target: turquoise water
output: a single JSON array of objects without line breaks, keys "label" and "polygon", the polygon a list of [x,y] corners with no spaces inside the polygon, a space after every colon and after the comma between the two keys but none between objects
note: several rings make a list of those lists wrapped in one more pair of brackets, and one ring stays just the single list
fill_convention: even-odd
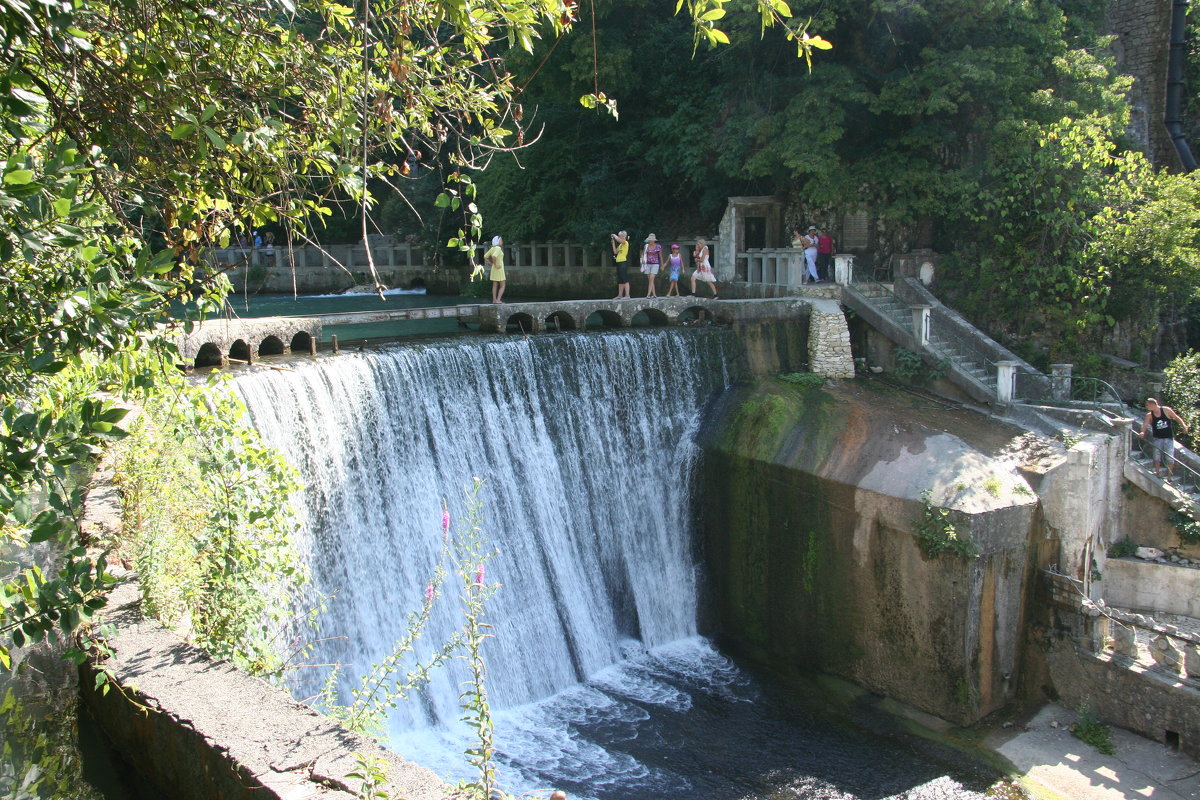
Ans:
[{"label": "turquoise water", "polygon": [[[248,318],[272,316],[297,316],[438,306],[477,304],[480,299],[460,296],[402,292],[394,290],[381,298],[374,294],[334,295],[304,295],[296,297],[289,295],[232,295],[226,300],[231,313],[234,317]],[[325,325],[321,340],[328,342],[335,334],[342,344],[369,338],[387,338],[409,336],[423,336],[460,332],[456,319],[441,319],[402,321],[344,325]]]}]

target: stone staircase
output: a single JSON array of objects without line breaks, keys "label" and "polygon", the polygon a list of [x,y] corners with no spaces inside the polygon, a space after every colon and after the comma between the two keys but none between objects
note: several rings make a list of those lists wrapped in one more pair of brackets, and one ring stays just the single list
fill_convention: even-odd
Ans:
[{"label": "stone staircase", "polygon": [[[961,330],[948,330],[935,322],[929,330],[928,353],[947,362],[947,366],[959,374],[959,386],[965,377],[993,400],[996,396],[997,370],[995,360],[986,353]],[[1178,454],[1172,483],[1155,475],[1151,458],[1144,442],[1135,436],[1130,450],[1129,463],[1138,468],[1142,478],[1178,510],[1200,520],[1200,460],[1187,451]],[[899,335],[894,341],[905,346],[914,339],[912,306],[899,297],[890,286],[871,279],[858,279],[851,285],[853,296],[846,299],[864,302]],[[1035,396],[1045,391],[1050,378],[1029,368],[1018,373],[1018,382]],[[1129,408],[1118,414],[1107,408],[1095,408],[1097,412],[1112,420],[1119,416],[1141,419],[1138,409]],[[1018,396],[1029,396],[1019,391]]]},{"label": "stone staircase", "polygon": [[[994,363],[963,340],[951,338],[936,326],[930,331],[929,348],[930,353],[944,360],[994,396],[996,391],[996,371]],[[871,307],[906,331],[913,330],[913,317],[911,307],[901,299],[885,284],[870,281],[854,283],[853,289],[869,303]]]}]

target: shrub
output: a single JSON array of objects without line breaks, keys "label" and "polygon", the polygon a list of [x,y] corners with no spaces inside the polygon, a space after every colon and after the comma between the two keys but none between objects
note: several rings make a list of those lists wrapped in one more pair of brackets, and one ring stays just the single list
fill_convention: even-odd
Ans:
[{"label": "shrub", "polygon": [[[1170,406],[1186,421],[1190,431],[1197,431],[1196,425],[1200,423],[1200,352],[1192,350],[1173,359],[1164,370],[1165,377],[1161,401]],[[1190,443],[1196,441],[1192,435],[1183,436],[1176,436]]]},{"label": "shrub", "polygon": [[1120,558],[1130,556],[1136,552],[1137,546],[1131,541],[1127,539],[1112,543],[1106,553],[1109,558]]},{"label": "shrub", "polygon": [[934,506],[931,500],[931,490],[926,489],[922,494],[924,505],[922,515],[916,526],[917,537],[923,553],[930,558],[935,558],[943,554],[950,554],[965,558],[975,557],[978,553],[977,544],[968,536],[960,536],[955,525],[950,519],[951,510]]}]

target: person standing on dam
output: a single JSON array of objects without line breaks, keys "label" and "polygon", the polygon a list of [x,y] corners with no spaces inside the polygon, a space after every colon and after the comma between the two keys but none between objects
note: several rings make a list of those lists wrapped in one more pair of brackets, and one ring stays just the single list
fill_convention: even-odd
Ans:
[{"label": "person standing on dam", "polygon": [[503,241],[501,236],[497,235],[492,238],[492,246],[485,254],[484,258],[491,268],[489,277],[492,282],[492,304],[500,304],[506,287],[506,275],[504,267]]},{"label": "person standing on dam", "polygon": [[611,234],[611,241],[617,274],[618,294],[612,299],[630,299],[630,289],[628,271],[628,257],[629,249],[628,234],[624,229],[615,234]]}]

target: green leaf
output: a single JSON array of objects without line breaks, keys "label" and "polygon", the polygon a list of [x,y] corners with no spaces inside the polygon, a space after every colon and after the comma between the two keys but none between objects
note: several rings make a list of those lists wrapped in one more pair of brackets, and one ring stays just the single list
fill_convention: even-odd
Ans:
[{"label": "green leaf", "polygon": [[173,128],[170,135],[172,139],[179,140],[190,136],[196,131],[197,127],[195,124],[187,123],[180,123]]},{"label": "green leaf", "polygon": [[226,148],[226,144],[219,134],[212,128],[208,126],[203,126],[202,129],[205,135],[215,148],[219,151],[224,151]]},{"label": "green leaf", "polygon": [[16,169],[8,171],[4,175],[4,183],[13,186],[30,184],[34,179],[35,174],[32,170],[24,169]]}]

